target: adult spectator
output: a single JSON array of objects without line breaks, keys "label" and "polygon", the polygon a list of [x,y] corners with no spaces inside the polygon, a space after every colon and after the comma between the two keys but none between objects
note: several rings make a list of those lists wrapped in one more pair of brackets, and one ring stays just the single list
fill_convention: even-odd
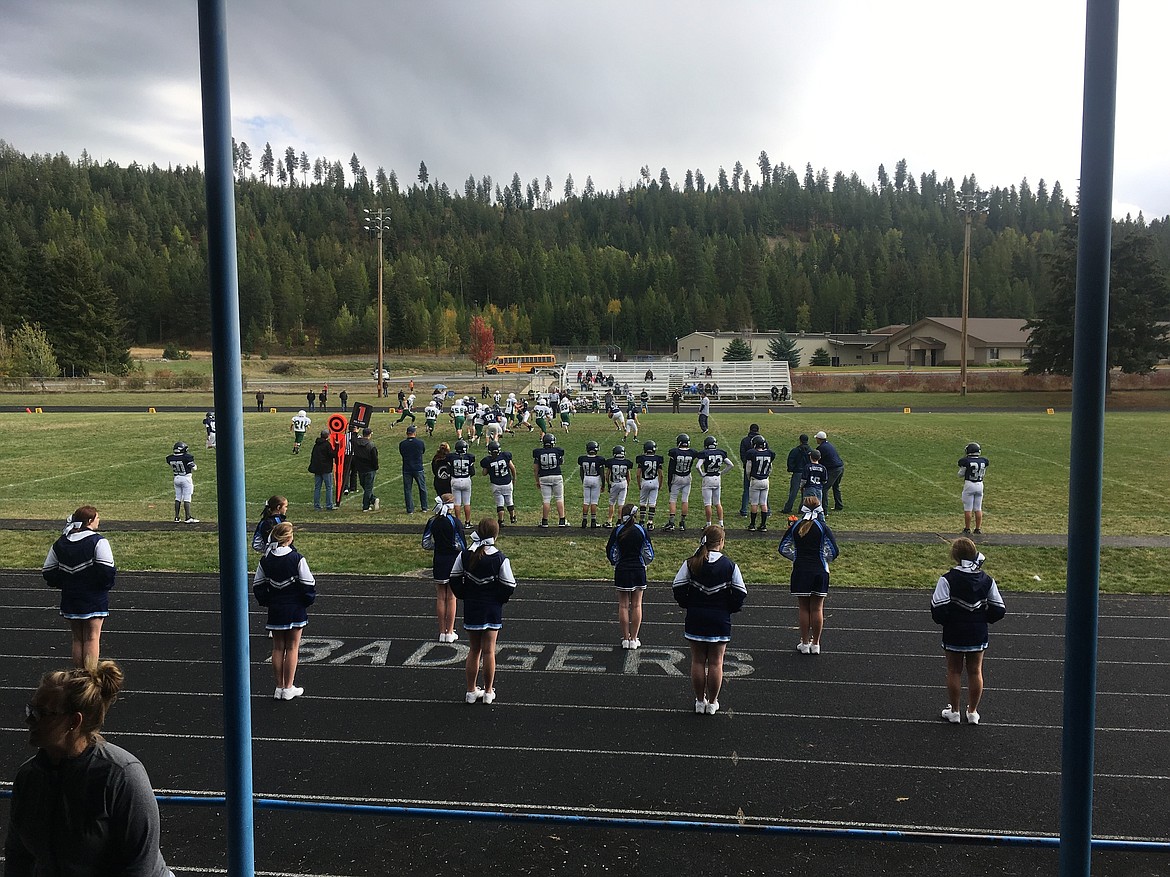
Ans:
[{"label": "adult spectator", "polygon": [[775,384],[771,388],[770,393],[772,401],[775,402],[779,401],[779,389]]},{"label": "adult spectator", "polygon": [[815,436],[817,447],[821,454],[821,463],[829,473],[825,487],[823,507],[827,516],[829,493],[831,488],[833,496],[833,510],[844,510],[840,487],[845,465],[836,449],[827,439],[827,434],[823,431],[818,431]]},{"label": "adult spectator", "polygon": [[809,445],[809,438],[807,434],[800,434],[799,439],[799,444],[790,450],[787,459],[786,469],[790,474],[790,491],[782,512],[790,515],[793,511],[795,501],[799,494],[804,471],[809,461],[809,453],[811,449]]},{"label": "adult spectator", "polygon": [[743,481],[743,487],[741,505],[739,513],[740,517],[748,517],[749,511],[749,496],[750,482],[748,454],[753,450],[753,438],[761,432],[758,423],[752,423],[749,427],[749,433],[741,439],[739,446],[739,458],[741,462]]},{"label": "adult spectator", "polygon": [[328,386],[326,383],[318,395],[318,400],[322,411],[327,411],[328,390]]},{"label": "adult spectator", "polygon": [[644,379],[648,382],[654,381],[654,374],[652,370],[648,369],[645,374]]},{"label": "adult spectator", "polygon": [[114,661],[94,661],[85,667],[46,673],[24,710],[30,744],[39,751],[19,768],[13,786],[5,850],[5,873],[11,877],[30,875],[134,875],[138,877],[173,877],[159,849],[160,823],[158,807],[146,769],[133,754],[106,741],[100,734],[108,708],[115,702],[123,684],[123,673]]},{"label": "adult spectator", "polygon": [[363,492],[362,507],[362,512],[378,511],[380,507],[380,499],[374,495],[374,484],[379,467],[378,450],[370,439],[371,429],[367,427],[362,429],[361,437],[354,441],[353,465]]},{"label": "adult spectator", "polygon": [[719,398],[719,386],[717,382],[712,382],[711,394],[713,398]]},{"label": "adult spectator", "polygon": [[265,392],[261,390],[262,391],[257,391],[255,395],[257,407],[257,412],[262,412],[264,409]]},{"label": "adult spectator", "polygon": [[325,489],[325,508],[331,512],[334,508],[334,475],[335,449],[330,439],[329,430],[322,429],[311,450],[308,471],[314,475],[314,509],[321,511],[321,491]]},{"label": "adult spectator", "polygon": [[790,393],[789,389],[787,385],[781,385],[779,392],[780,401],[784,402],[788,401],[790,397]]},{"label": "adult spectator", "polygon": [[682,399],[682,392],[676,387],[671,393],[672,413],[675,414],[680,414],[680,407]]},{"label": "adult spectator", "polygon": [[413,423],[406,428],[406,438],[398,444],[402,460],[402,471],[405,503],[407,514],[414,514],[414,503],[411,489],[413,484],[417,484],[421,508],[426,509],[428,505],[427,487],[425,482],[423,458],[426,449],[423,441],[417,437],[417,427]]},{"label": "adult spectator", "polygon": [[707,433],[709,428],[710,400],[705,389],[701,394],[699,405],[698,422],[700,429],[703,434]]},{"label": "adult spectator", "polygon": [[348,391],[344,389],[339,392],[339,398],[341,406],[341,409],[343,412],[348,410]]},{"label": "adult spectator", "polygon": [[316,393],[311,389],[306,392],[307,410],[311,411],[315,410],[316,398]]}]

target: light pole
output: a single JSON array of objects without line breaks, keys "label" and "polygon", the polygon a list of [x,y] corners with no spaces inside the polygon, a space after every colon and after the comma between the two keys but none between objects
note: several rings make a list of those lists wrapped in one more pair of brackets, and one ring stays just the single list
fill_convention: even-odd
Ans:
[{"label": "light pole", "polygon": [[960,396],[967,396],[968,330],[970,271],[970,248],[972,221],[973,215],[978,212],[984,212],[986,208],[984,200],[986,194],[976,189],[958,192],[958,209],[963,213],[965,222],[961,312],[960,373]]},{"label": "light pole", "polygon": [[384,353],[383,298],[383,232],[389,228],[390,216],[390,210],[381,208],[374,210],[365,207],[365,229],[370,232],[376,232],[378,244],[377,337],[377,363],[375,377],[378,398],[383,398]]}]

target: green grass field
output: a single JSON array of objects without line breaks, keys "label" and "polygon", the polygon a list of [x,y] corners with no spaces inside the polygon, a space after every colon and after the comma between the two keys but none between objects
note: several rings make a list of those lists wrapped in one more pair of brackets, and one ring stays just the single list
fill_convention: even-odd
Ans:
[{"label": "green grass field", "polygon": [[[843,487],[846,510],[830,518],[836,531],[939,532],[939,546],[849,544],[834,569],[835,580],[845,584],[929,585],[946,564],[944,536],[961,528],[960,484],[955,464],[968,440],[980,441],[992,462],[987,481],[985,531],[989,534],[1066,532],[1070,417],[1064,412],[865,413],[732,415],[715,411],[712,432],[734,456],[750,421],[758,421],[781,465],[799,433],[826,429],[847,463]],[[205,450],[200,414],[0,414],[0,517],[46,519],[44,534],[4,532],[5,566],[39,566],[58,523],[79,504],[96,504],[105,520],[169,520],[174,510],[171,477],[163,459],[177,439],[187,442],[198,460],[194,513],[205,521],[215,520],[215,452]],[[1107,416],[1104,480],[1103,533],[1170,535],[1164,498],[1170,490],[1170,450],[1157,437],[1170,420],[1166,414],[1118,412]],[[310,522],[325,515],[312,510],[307,450],[294,457],[286,414],[245,414],[246,500],[250,517],[257,516],[266,497],[277,492],[288,496],[293,522]],[[307,534],[300,543],[319,572],[401,573],[422,568],[428,559],[413,537]],[[121,568],[213,570],[216,563],[215,536],[190,533],[180,541],[166,533],[119,533],[115,550]],[[528,576],[607,578],[608,570],[596,539],[576,539],[575,527],[567,533],[509,539],[522,549]],[[397,445],[404,427],[389,431],[390,417],[378,412],[372,422],[383,465],[377,483],[383,511],[366,516],[352,500],[327,518],[331,522],[423,522],[405,515]],[[1102,555],[1103,590],[1165,593],[1166,550],[1109,549]],[[1059,549],[1000,547],[991,552],[993,573],[1011,575],[1013,588],[1060,589],[1064,576],[1064,551]],[[757,581],[787,581],[787,564],[775,555],[775,541],[734,542],[741,483],[738,471],[724,478],[725,516],[736,555]],[[523,523],[539,521],[539,497],[531,472],[531,449],[537,445],[537,433],[505,437],[519,469],[517,503]],[[631,457],[640,452],[642,440],[655,439],[664,453],[682,430],[701,442],[694,416],[652,412],[644,418],[639,440],[626,443]],[[588,439],[597,439],[606,453],[620,438],[603,415],[576,415],[571,434],[557,433],[568,461],[574,462]],[[687,550],[681,540],[663,539],[655,577],[669,578]],[[569,523],[580,523],[580,481],[572,468],[565,479]],[[473,499],[475,515],[491,513],[486,479],[476,478]],[[781,507],[787,492],[786,473],[773,476],[773,507]],[[428,458],[441,440],[453,440],[452,428],[442,419],[435,438],[427,438]],[[702,509],[694,508],[688,523],[702,525]],[[657,520],[665,521],[665,499]]]}]

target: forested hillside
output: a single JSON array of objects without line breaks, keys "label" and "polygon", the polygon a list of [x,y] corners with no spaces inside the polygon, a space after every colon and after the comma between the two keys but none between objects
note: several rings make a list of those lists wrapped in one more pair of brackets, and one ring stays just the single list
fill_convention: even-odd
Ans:
[{"label": "forested hillside", "polygon": [[[807,167],[802,174],[761,154],[752,169],[686,170],[680,178],[643,169],[636,185],[613,192],[597,192],[592,182],[467,179],[459,192],[430,179],[423,163],[407,185],[379,167],[372,179],[355,155],[347,163],[309,158],[289,147],[278,161],[267,148],[254,173],[248,146],[237,144],[237,208],[241,313],[245,351],[343,352],[372,350],[376,331],[377,241],[363,228],[365,208],[389,210],[384,288],[390,349],[458,350],[471,315],[483,311],[496,330],[497,347],[616,343],[627,351],[672,351],[675,338],[695,329],[849,331],[959,312],[964,228],[956,191],[978,189],[974,178],[957,182],[897,165],[892,175],[879,166],[876,182]],[[210,337],[203,174],[199,168],[104,164],[58,155],[24,155],[0,140],[0,325],[41,324],[62,362],[116,370],[127,363],[127,344],[205,345]],[[1073,208],[1060,183],[1027,182],[986,192],[987,211],[974,221],[971,263],[971,315],[1031,317],[1051,294],[1043,263]],[[1149,225],[1165,265],[1170,249],[1167,221]]]}]

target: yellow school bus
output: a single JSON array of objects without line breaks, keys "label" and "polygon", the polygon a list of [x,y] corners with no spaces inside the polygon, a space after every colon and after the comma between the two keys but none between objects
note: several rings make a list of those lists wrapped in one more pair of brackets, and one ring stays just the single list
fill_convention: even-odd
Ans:
[{"label": "yellow school bus", "polygon": [[543,354],[509,355],[497,355],[488,364],[485,370],[487,374],[516,373],[527,373],[534,374],[539,370],[557,367],[556,355],[549,353]]}]

